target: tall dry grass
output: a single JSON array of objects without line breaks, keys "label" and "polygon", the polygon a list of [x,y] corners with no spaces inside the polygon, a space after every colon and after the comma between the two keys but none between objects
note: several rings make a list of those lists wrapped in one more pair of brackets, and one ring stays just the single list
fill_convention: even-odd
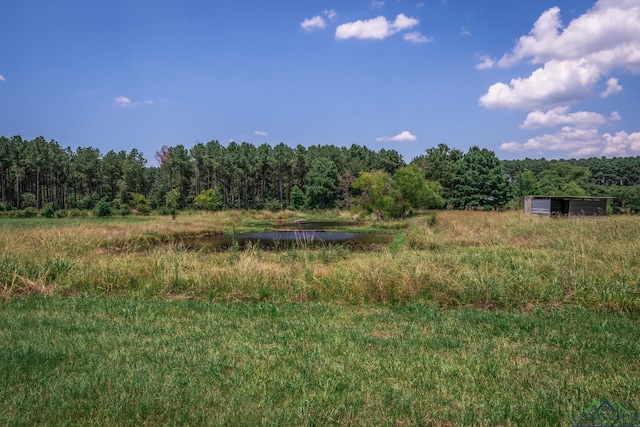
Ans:
[{"label": "tall dry grass", "polygon": [[[340,247],[292,249],[279,252],[254,248],[243,251],[231,250],[224,252],[191,251],[184,248],[176,236],[218,233],[234,229],[267,227],[270,223],[297,218],[296,213],[244,212],[180,215],[176,218],[155,217],[143,222],[114,221],[98,223],[88,220],[74,224],[57,223],[25,229],[0,228],[0,290],[5,297],[22,293],[122,295],[159,298],[193,298],[217,301],[336,301],[348,304],[427,302],[447,307],[468,306],[503,308],[578,306],[601,310],[640,311],[640,216],[614,216],[601,219],[542,219],[515,212],[470,212],[444,211],[432,216],[415,217],[393,232],[399,233],[392,246],[369,252],[351,252]],[[346,217],[349,213],[331,213]]]}]

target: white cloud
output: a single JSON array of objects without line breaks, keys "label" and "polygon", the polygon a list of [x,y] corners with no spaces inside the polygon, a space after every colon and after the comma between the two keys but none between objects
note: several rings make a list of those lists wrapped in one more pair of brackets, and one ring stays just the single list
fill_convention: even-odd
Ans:
[{"label": "white cloud", "polygon": [[381,16],[368,20],[360,20],[340,25],[336,28],[335,39],[341,39],[355,38],[362,39],[374,39],[381,40],[400,31],[409,29],[418,24],[419,20],[407,16],[403,14],[399,14],[393,22],[388,21],[385,17]]},{"label": "white cloud", "polygon": [[470,36],[471,34],[470,30],[465,26],[463,26],[460,34],[463,36]]},{"label": "white cloud", "polygon": [[604,156],[617,156],[621,157],[625,156],[640,155],[640,132],[630,133],[623,131],[612,134],[600,134],[597,129],[580,129],[570,126],[562,128],[559,132],[535,137],[528,140],[524,143],[513,142],[505,143],[499,147],[503,150],[513,152],[534,151],[540,154],[550,151],[558,151],[573,157]]},{"label": "white cloud", "polygon": [[[640,53],[637,52],[640,47],[640,2],[631,0],[600,0],[589,11],[570,22],[566,28],[562,28],[559,7],[554,7],[543,13],[534,25],[529,35],[521,37],[511,53],[504,55],[499,62],[499,66],[509,66],[524,60],[528,60],[533,63],[543,63],[552,59],[577,59],[586,58],[596,63],[604,69],[623,67],[636,72],[640,71]],[[632,53],[622,55],[621,52]]]},{"label": "white cloud", "polygon": [[125,107],[129,107],[133,105],[132,101],[127,97],[123,96],[119,96],[115,98],[115,102],[117,106],[125,108]]},{"label": "white cloud", "polygon": [[[141,104],[141,102],[133,102],[131,99],[125,96],[119,96],[114,99],[116,106],[123,108],[133,107],[137,106]],[[141,101],[146,105],[151,105],[155,104],[155,101],[147,99],[148,100]]]},{"label": "white cloud", "polygon": [[337,14],[335,10],[331,9],[332,10],[324,10],[323,12],[329,19],[333,19]]},{"label": "white cloud", "polygon": [[423,35],[419,32],[410,32],[412,33],[407,33],[403,35],[403,39],[410,42],[415,43],[424,43],[433,41],[433,37],[428,37]]},{"label": "white cloud", "polygon": [[416,4],[416,8],[422,8],[426,6],[427,5],[423,2],[420,2]]},{"label": "white cloud", "polygon": [[391,137],[380,137],[376,139],[376,141],[381,142],[409,142],[417,140],[417,137],[407,131],[403,131],[399,134]]},{"label": "white cloud", "polygon": [[[301,28],[305,30],[306,32],[310,32],[316,30],[325,28],[327,24],[326,20],[322,16],[318,15],[311,18],[307,18],[300,24]],[[333,19],[337,14],[335,10],[330,9],[328,10],[323,10],[323,14],[329,19]]]},{"label": "white cloud", "polygon": [[568,113],[570,106],[563,106],[552,109],[546,112],[536,111],[529,113],[525,121],[519,126],[524,129],[535,129],[545,127],[552,127],[564,125],[571,125],[577,128],[582,129],[596,128],[611,121],[620,121],[620,115],[616,112],[612,112],[610,117],[608,118],[598,113],[581,111],[573,113]]},{"label": "white cloud", "polygon": [[419,24],[419,20],[411,17],[408,17],[403,14],[398,14],[393,24],[391,25],[392,31],[396,32],[399,31],[411,28],[416,25]]},{"label": "white cloud", "polygon": [[269,134],[265,131],[260,131],[256,130],[255,132],[254,130],[254,135],[259,136],[266,136]]},{"label": "white cloud", "polygon": [[380,0],[371,0],[370,7],[372,9],[380,8],[384,7],[385,3],[384,1]]},{"label": "white cloud", "polygon": [[[480,100],[480,104],[488,108],[497,107],[531,109],[546,108],[578,101],[593,95],[595,85],[605,76],[617,68],[633,73],[640,73],[640,3],[636,0],[598,0],[592,9],[575,19],[563,28],[560,18],[560,8],[554,7],[544,12],[538,19],[528,35],[520,37],[514,48],[496,63],[501,67],[509,67],[522,62],[544,64],[527,78],[512,79],[510,84],[495,83]],[[618,86],[612,82],[605,93],[609,95],[619,91]],[[483,62],[482,66],[487,69],[490,62]]]},{"label": "white cloud", "polygon": [[623,87],[619,84],[617,79],[615,78],[610,78],[607,82],[607,86],[606,90],[601,93],[599,97],[605,98],[612,95],[616,94],[622,91]]},{"label": "white cloud", "polygon": [[0,81],[6,81],[5,77],[4,76],[0,74]]},{"label": "white cloud", "polygon": [[493,68],[496,62],[496,60],[487,55],[479,55],[478,58],[479,58],[481,62],[480,63],[476,65],[476,69],[482,70],[483,69],[488,69]]},{"label": "white cloud", "polygon": [[301,28],[308,32],[318,29],[322,29],[325,28],[326,24],[324,18],[318,15],[314,17],[305,19],[301,24]]},{"label": "white cloud", "polygon": [[585,60],[575,61],[561,61],[553,60],[546,63],[543,67],[536,70],[528,77],[512,79],[509,85],[500,82],[491,86],[486,94],[481,97],[479,101],[480,105],[489,108],[506,108],[531,110],[569,104],[590,97],[592,93],[592,88],[601,76],[601,70],[592,63]]}]

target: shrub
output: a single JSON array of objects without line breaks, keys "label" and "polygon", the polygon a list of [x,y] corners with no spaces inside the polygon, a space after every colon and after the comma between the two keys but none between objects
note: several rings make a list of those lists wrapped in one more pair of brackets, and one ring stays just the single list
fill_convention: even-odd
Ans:
[{"label": "shrub", "polygon": [[22,193],[21,197],[22,205],[23,208],[35,207],[37,205],[36,196],[35,194],[28,192],[24,192],[26,193]]},{"label": "shrub", "polygon": [[73,209],[68,210],[67,216],[71,218],[78,218],[87,217],[88,215],[87,211],[83,211],[77,208],[73,208]]},{"label": "shrub", "polygon": [[54,218],[56,214],[55,211],[53,204],[49,203],[42,209],[41,214],[43,216],[47,218]]},{"label": "shrub", "polygon": [[96,209],[96,215],[99,217],[110,217],[112,213],[111,208],[108,202],[103,198],[102,197],[97,204]]},{"label": "shrub", "polygon": [[20,211],[16,211],[17,213],[17,217],[20,218],[33,218],[37,217],[38,213],[37,209],[33,207],[28,207]]}]

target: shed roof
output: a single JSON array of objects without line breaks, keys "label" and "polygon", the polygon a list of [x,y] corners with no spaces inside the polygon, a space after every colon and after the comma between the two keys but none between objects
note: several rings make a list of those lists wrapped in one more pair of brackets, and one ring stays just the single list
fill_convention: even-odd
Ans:
[{"label": "shed roof", "polygon": [[539,199],[564,200],[578,200],[595,201],[613,199],[616,197],[604,196],[556,196],[534,195],[530,195],[526,198]]}]

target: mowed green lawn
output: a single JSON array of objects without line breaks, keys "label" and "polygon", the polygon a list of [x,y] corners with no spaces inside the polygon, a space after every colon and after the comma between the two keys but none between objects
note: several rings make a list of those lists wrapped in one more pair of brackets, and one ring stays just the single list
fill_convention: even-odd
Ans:
[{"label": "mowed green lawn", "polygon": [[0,299],[0,425],[400,425],[522,425],[572,425],[572,417],[596,400],[619,401],[626,409],[640,409],[640,319],[638,315],[572,308],[488,311],[471,308],[442,309],[432,304],[352,305],[333,303],[216,303],[201,301],[138,299],[132,297],[36,296]]}]

